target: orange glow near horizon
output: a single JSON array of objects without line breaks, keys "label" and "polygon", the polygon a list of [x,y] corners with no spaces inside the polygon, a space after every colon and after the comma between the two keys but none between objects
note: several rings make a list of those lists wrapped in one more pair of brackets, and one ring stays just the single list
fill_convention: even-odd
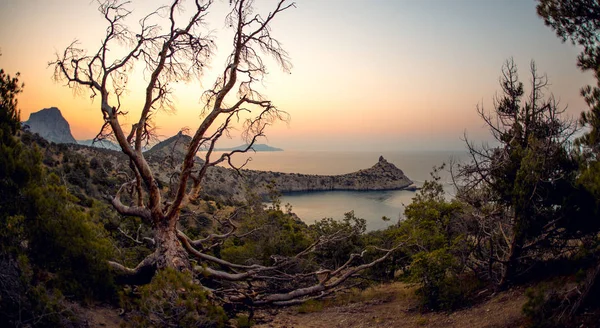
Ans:
[{"label": "orange glow near horizon", "polygon": [[[579,88],[593,81],[593,77],[579,72],[575,64],[578,49],[561,43],[536,15],[534,4],[517,2],[503,3],[457,1],[451,5],[443,1],[427,3],[394,1],[373,2],[354,0],[346,2],[342,11],[335,1],[306,1],[297,3],[297,8],[284,13],[274,22],[273,33],[290,53],[294,67],[289,75],[271,65],[264,86],[266,96],[291,115],[290,124],[277,123],[268,130],[268,142],[274,146],[290,149],[338,149],[371,150],[375,147],[386,149],[456,149],[462,146],[460,139],[465,131],[485,139],[475,108],[477,103],[492,108],[492,98],[497,91],[501,64],[512,55],[520,68],[521,80],[527,85],[529,59],[536,59],[540,72],[547,72],[554,95],[569,106],[568,114],[576,116],[586,107],[579,95]],[[52,106],[58,107],[66,118],[76,139],[91,139],[98,133],[102,123],[98,99],[92,101],[87,90],[76,96],[72,90],[52,80],[52,68],[46,67],[56,53],[78,38],[91,52],[98,48],[105,26],[95,7],[87,1],[66,5],[62,0],[50,0],[45,2],[9,1],[0,4],[0,20],[4,25],[0,32],[0,66],[12,74],[19,71],[26,86],[19,100],[22,120],[27,120],[30,113]],[[193,129],[199,124],[201,87],[198,82],[186,85],[176,85],[175,113],[160,112],[156,116],[157,134],[167,137],[186,127]],[[125,127],[135,121],[142,105],[143,77],[133,76],[122,109],[130,114],[121,121]],[[230,48],[230,41],[220,38],[218,57],[200,82],[209,87],[223,67],[222,61]],[[225,2],[217,5],[209,26],[221,35]],[[131,5],[141,13],[157,5],[159,1],[135,1]],[[258,9],[267,11],[272,2],[258,1]],[[222,141],[229,146],[241,143],[238,137]],[[508,15],[514,19],[510,24],[500,18]]]}]

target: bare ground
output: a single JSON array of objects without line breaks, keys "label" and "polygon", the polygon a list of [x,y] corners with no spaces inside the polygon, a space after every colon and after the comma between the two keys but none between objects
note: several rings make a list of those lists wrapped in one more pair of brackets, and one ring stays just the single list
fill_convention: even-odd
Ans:
[{"label": "bare ground", "polygon": [[119,309],[114,308],[107,306],[95,306],[97,307],[81,309],[81,315],[86,319],[86,323],[87,327],[119,327],[122,322],[122,317],[119,316]]},{"label": "bare ground", "polygon": [[310,313],[299,313],[307,310],[299,307],[283,310],[275,315],[262,313],[256,319],[273,320],[255,327],[317,328],[350,327],[467,327],[471,328],[482,327],[519,327],[524,325],[524,320],[521,309],[526,300],[523,289],[514,289],[494,295],[483,302],[474,306],[450,313],[437,312],[421,313],[417,310],[417,302],[413,294],[414,289],[402,283],[395,283],[377,287],[371,291],[371,300],[339,306],[326,307]]}]

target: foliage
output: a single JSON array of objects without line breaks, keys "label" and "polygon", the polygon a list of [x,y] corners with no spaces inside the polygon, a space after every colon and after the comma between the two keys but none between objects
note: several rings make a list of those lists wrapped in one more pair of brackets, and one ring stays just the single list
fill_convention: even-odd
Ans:
[{"label": "foliage", "polygon": [[[503,288],[515,279],[519,273],[542,258],[545,252],[560,251],[569,239],[592,233],[599,221],[590,215],[589,204],[591,197],[576,184],[578,164],[570,152],[570,139],[575,131],[574,123],[561,116],[565,109],[559,107],[553,96],[545,96],[548,84],[546,77],[538,75],[536,65],[531,62],[531,86],[526,98],[524,85],[520,82],[516,66],[512,60],[508,60],[503,67],[501,79],[502,94],[496,97],[493,110],[487,113],[482,107],[478,107],[479,114],[498,143],[497,147],[477,147],[467,140],[467,145],[472,158],[472,162],[458,167],[459,198],[468,205],[471,218],[469,232],[477,242],[475,252],[480,274]],[[581,230],[586,225],[591,229]]]},{"label": "foliage", "polygon": [[247,328],[251,327],[255,324],[254,320],[250,319],[251,318],[247,315],[238,315],[236,318],[236,327],[239,328]]},{"label": "foliage", "polygon": [[[26,210],[26,218],[25,223],[27,234],[29,256],[34,263],[45,269],[57,274],[57,286],[66,293],[83,298],[92,298],[103,299],[111,296],[113,292],[112,281],[107,262],[112,256],[112,246],[108,240],[106,231],[98,224],[93,222],[90,216],[75,205],[76,199],[68,193],[64,187],[49,182],[49,185],[33,186],[27,194],[29,205]],[[48,179],[58,182],[58,177],[50,175]]]},{"label": "foliage", "polygon": [[433,309],[451,309],[463,304],[471,286],[462,282],[460,276],[465,268],[465,257],[469,255],[466,240],[466,231],[461,229],[461,221],[463,213],[463,204],[455,200],[447,201],[444,197],[443,186],[439,183],[438,168],[432,174],[433,180],[425,182],[422,188],[405,209],[406,220],[400,222],[397,229],[399,234],[409,241],[405,249],[410,261],[408,272],[409,279],[420,284],[418,292],[425,307]]},{"label": "foliage", "polygon": [[577,65],[584,71],[592,71],[598,83],[594,86],[585,86],[580,91],[588,106],[588,110],[581,113],[580,124],[588,129],[577,141],[581,155],[581,167],[578,183],[596,200],[590,208],[596,218],[600,216],[600,182],[598,178],[600,171],[599,157],[600,151],[600,36],[600,3],[595,1],[557,0],[540,0],[537,7],[538,15],[543,18],[546,25],[553,29],[563,42],[568,40],[584,49],[578,56]]},{"label": "foliage", "polygon": [[421,304],[424,308],[436,310],[451,310],[466,306],[473,301],[474,292],[481,288],[482,284],[480,280],[471,273],[465,272],[465,267],[458,264],[456,255],[452,254],[448,249],[441,248],[430,252],[420,252],[413,257],[410,267],[410,281],[420,283],[416,293],[420,298]]},{"label": "foliage", "polygon": [[20,112],[17,107],[18,104],[17,95],[22,92],[24,85],[23,83],[19,83],[19,72],[13,78],[2,69],[0,69],[0,124],[2,125],[0,129],[1,133],[0,137],[4,143],[11,136],[17,133],[20,128]]},{"label": "foliage", "polygon": [[223,327],[227,319],[223,309],[212,304],[203,288],[193,280],[191,274],[178,271],[168,268],[158,272],[153,278],[151,283],[141,287],[136,293],[121,293],[121,300],[122,306],[129,311],[128,318],[125,322],[126,327],[167,327],[171,326],[184,327]]},{"label": "foliage", "polygon": [[577,65],[584,71],[592,71],[599,83],[595,86],[587,86],[581,89],[581,93],[589,107],[588,111],[582,112],[580,120],[581,124],[587,126],[591,129],[579,139],[579,143],[590,148],[592,152],[587,154],[597,160],[600,149],[600,36],[600,4],[596,1],[564,0],[540,0],[537,9],[538,15],[542,17],[546,25],[552,28],[563,41],[569,40],[574,44],[582,46],[583,50],[578,57]]},{"label": "foliage", "polygon": [[0,322],[8,326],[19,327],[39,326],[44,327],[75,327],[83,325],[83,320],[77,316],[65,299],[60,290],[53,288],[48,288],[44,283],[39,281],[41,277],[35,271],[25,255],[21,255],[17,259],[5,258],[0,258]]},{"label": "foliage", "polygon": [[537,286],[528,288],[525,293],[527,300],[522,309],[524,315],[528,318],[530,327],[560,327],[564,326],[564,322],[561,323],[559,318],[562,313],[559,309],[563,302],[558,294],[556,286],[551,286],[546,283],[542,283]]},{"label": "foliage", "polygon": [[445,192],[435,172],[433,181],[426,181],[421,189],[405,209],[405,215],[406,219],[400,223],[400,228],[406,235],[410,236],[411,240],[418,248],[427,250],[440,249],[444,247],[453,247],[459,244],[464,236],[462,231],[457,231],[459,218],[462,213],[463,204],[456,200],[448,201],[444,198]]},{"label": "foliage", "polygon": [[233,263],[240,263],[269,265],[273,263],[272,255],[283,256],[292,256],[309,246],[312,242],[312,240],[307,232],[307,228],[305,224],[288,214],[276,209],[270,209],[264,210],[256,209],[249,211],[240,219],[241,223],[239,230],[241,234],[257,229],[253,233],[243,238],[233,238],[226,240],[219,252],[222,258]]},{"label": "foliage", "polygon": [[[0,322],[16,326],[28,325],[57,326],[75,325],[78,320],[65,298],[81,300],[110,299],[114,291],[106,261],[112,254],[112,247],[103,228],[96,223],[93,218],[77,205],[77,201],[60,182],[58,176],[47,173],[42,165],[42,152],[27,132],[21,132],[16,98],[21,89],[16,78],[10,78],[2,71],[0,85],[1,104],[0,109],[0,212],[0,263],[1,269],[0,298]],[[17,137],[21,134],[23,142]]]},{"label": "foliage", "polygon": [[359,253],[365,246],[361,237],[366,229],[366,220],[355,216],[354,211],[351,211],[344,214],[344,218],[341,222],[330,218],[324,218],[309,226],[310,231],[313,235],[315,240],[322,237],[337,234],[330,242],[319,247],[315,252],[315,260],[324,268],[332,269],[340,266],[348,260],[348,254]]}]

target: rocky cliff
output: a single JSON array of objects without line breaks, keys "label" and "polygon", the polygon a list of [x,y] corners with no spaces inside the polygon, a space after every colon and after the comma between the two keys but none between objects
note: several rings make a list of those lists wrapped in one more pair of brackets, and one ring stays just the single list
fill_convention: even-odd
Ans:
[{"label": "rocky cliff", "polygon": [[33,133],[37,133],[46,140],[57,143],[71,143],[76,144],[77,142],[73,136],[72,136],[69,124],[62,115],[59,109],[55,107],[46,108],[34,113],[31,113],[29,119],[22,123]]}]

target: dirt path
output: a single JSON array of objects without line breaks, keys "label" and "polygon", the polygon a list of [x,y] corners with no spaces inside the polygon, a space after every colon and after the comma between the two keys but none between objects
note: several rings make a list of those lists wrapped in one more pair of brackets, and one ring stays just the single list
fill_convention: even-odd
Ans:
[{"label": "dirt path", "polygon": [[97,306],[93,308],[83,309],[81,314],[86,320],[87,327],[120,327],[123,319],[119,315],[119,310],[111,307],[105,306]]},{"label": "dirt path", "polygon": [[523,325],[523,318],[521,309],[526,299],[521,288],[501,293],[482,303],[475,306],[448,314],[444,313],[429,313],[421,314],[416,309],[416,302],[409,289],[406,285],[398,283],[379,287],[371,292],[378,296],[372,300],[340,306],[328,307],[316,312],[308,313],[299,313],[299,308],[284,310],[276,315],[271,322],[255,326],[264,328],[271,327],[301,328],[366,327],[464,327],[470,328],[483,327],[518,327]]}]

